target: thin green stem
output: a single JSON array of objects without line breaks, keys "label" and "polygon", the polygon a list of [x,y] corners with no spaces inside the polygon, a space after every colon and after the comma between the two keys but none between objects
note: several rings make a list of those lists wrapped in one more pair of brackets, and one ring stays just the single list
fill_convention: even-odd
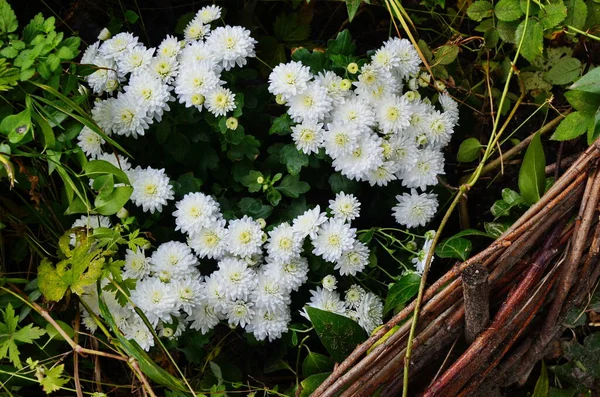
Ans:
[{"label": "thin green stem", "polygon": [[[570,25],[566,25],[566,28],[570,31],[572,31],[594,40],[600,41],[600,37],[596,36],[581,30],[574,27]],[[565,33],[569,33],[571,32],[567,32]]]}]

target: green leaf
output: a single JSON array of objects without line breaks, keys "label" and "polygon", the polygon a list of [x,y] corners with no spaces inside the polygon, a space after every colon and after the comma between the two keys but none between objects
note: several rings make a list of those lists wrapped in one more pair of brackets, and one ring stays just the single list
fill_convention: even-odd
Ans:
[{"label": "green leaf", "polygon": [[134,24],[138,21],[139,17],[135,12],[131,10],[127,10],[124,14],[124,16],[128,23],[133,24]]},{"label": "green leaf", "polygon": [[511,43],[516,43],[516,39],[515,34],[516,30],[520,23],[517,21],[510,22],[498,21],[496,28],[501,39],[504,41]]},{"label": "green leaf", "polygon": [[275,17],[274,30],[275,37],[281,41],[297,43],[307,40],[310,34],[310,25],[301,22],[297,14],[283,14]]},{"label": "green leaf", "polygon": [[274,207],[278,205],[282,198],[282,196],[280,192],[273,188],[269,188],[267,192],[266,197],[267,199],[271,204]]},{"label": "green leaf", "polygon": [[588,12],[586,4],[583,0],[566,0],[565,2],[567,9],[567,15],[564,21],[564,25],[569,25],[581,30],[584,26],[586,21]]},{"label": "green leaf", "polygon": [[63,377],[64,371],[64,363],[59,365],[55,366],[50,369],[46,369],[43,373],[43,378],[39,380],[42,387],[44,391],[48,394],[61,389],[61,387],[69,382],[69,377]]},{"label": "green leaf", "polygon": [[327,44],[327,55],[352,55],[357,47],[352,43],[352,39],[349,30],[345,29],[337,35],[336,40],[329,40]]},{"label": "green leaf", "polygon": [[294,144],[286,144],[281,150],[279,160],[281,164],[285,164],[288,171],[291,175],[296,175],[300,173],[302,167],[307,167],[309,163],[309,157],[304,153],[298,150]]},{"label": "green leaf", "polygon": [[361,3],[361,0],[346,0],[346,4],[348,13],[349,21],[352,22]]},{"label": "green leaf", "polygon": [[250,197],[245,197],[239,201],[238,205],[243,215],[247,215],[252,217],[256,219],[261,218],[266,219],[272,213],[273,209],[272,207],[267,205],[263,205],[261,201]]},{"label": "green leaf", "polygon": [[467,259],[469,255],[472,248],[472,243],[468,240],[460,237],[456,238],[452,237],[443,241],[435,248],[435,252],[439,257],[444,258],[454,258],[463,260],[463,261]]},{"label": "green leaf", "polygon": [[391,286],[387,294],[383,312],[384,315],[399,305],[405,304],[408,301],[415,296],[418,291],[421,279],[421,276],[415,273],[406,273],[396,282]]},{"label": "green leaf", "polygon": [[494,9],[496,17],[501,21],[509,22],[514,21],[520,18],[523,14],[521,9],[519,0],[500,0],[496,5]]},{"label": "green leaf", "polygon": [[[299,61],[305,65],[310,67],[311,71],[316,74],[320,72],[324,69],[327,59],[325,53],[317,50],[309,51],[305,48],[296,49],[292,55],[292,60]],[[338,55],[334,55],[333,57]]]},{"label": "green leaf", "polygon": [[299,396],[302,397],[310,397],[313,393],[325,380],[330,374],[330,372],[325,373],[317,374],[312,375],[305,379],[301,383],[302,391]]},{"label": "green leaf", "polygon": [[3,313],[3,321],[0,325],[0,359],[8,358],[15,367],[19,369],[22,368],[19,351],[16,342],[32,344],[34,340],[38,339],[45,334],[44,330],[38,327],[33,326],[33,324],[29,324],[17,331],[19,316],[16,316],[11,303],[8,303]]},{"label": "green leaf", "polygon": [[530,62],[533,62],[537,57],[542,55],[543,49],[543,28],[542,24],[533,18],[529,18],[529,20],[523,20],[519,25],[515,33],[515,39],[516,43],[519,43],[523,34],[526,34],[521,50],[522,56]]},{"label": "green leaf", "polygon": [[110,174],[114,176],[115,183],[120,183],[131,184],[125,172],[108,162],[103,160],[93,160],[88,162],[87,162],[84,168],[85,175],[93,179],[97,178],[99,176]]},{"label": "green leaf", "polygon": [[301,194],[305,193],[310,190],[310,185],[305,182],[299,181],[299,175],[286,175],[283,179],[280,184],[276,189],[286,196],[293,198],[298,198]]},{"label": "green leaf", "polygon": [[594,117],[581,112],[572,112],[565,117],[558,126],[550,139],[560,141],[562,141],[574,139],[585,133],[588,127],[589,120]]},{"label": "green leaf", "polygon": [[270,135],[274,134],[283,135],[291,134],[291,127],[295,124],[292,120],[288,113],[284,113],[284,114],[274,119],[271,126],[269,130]]},{"label": "green leaf", "polygon": [[491,2],[483,0],[479,0],[472,3],[467,10],[467,15],[473,20],[479,22],[488,17],[492,15],[493,6]]},{"label": "green leaf", "polygon": [[[38,282],[39,288],[46,299],[53,301],[59,301],[69,289],[79,295],[83,292],[83,288],[93,284],[102,274],[102,269],[105,259],[101,256],[102,250],[92,248],[93,238],[80,231],[69,230],[59,239],[59,245],[63,254],[67,257],[60,261],[54,267],[47,258],[44,258],[38,268]],[[70,235],[77,232],[78,236],[77,240],[79,245],[72,250],[69,249]]]},{"label": "green leaf", "polygon": [[312,375],[327,372],[333,370],[334,363],[330,358],[324,355],[314,352],[310,352],[304,360],[302,366],[302,373],[304,377],[308,377]]},{"label": "green leaf", "polygon": [[110,194],[97,196],[94,202],[95,210],[98,214],[109,216],[117,213],[128,201],[133,191],[132,186],[120,186],[113,189]]},{"label": "green leaf", "polygon": [[18,22],[16,16],[14,12],[6,0],[0,0],[0,33],[5,34],[14,32],[18,27]]},{"label": "green leaf", "polygon": [[539,132],[537,132],[531,141],[526,152],[519,172],[518,183],[521,195],[528,204],[533,204],[539,200],[544,191],[545,183],[545,172],[546,160]]},{"label": "green leaf", "polygon": [[569,87],[569,89],[573,90],[577,90],[591,93],[600,94],[600,67],[597,67],[591,70]]},{"label": "green leaf", "polygon": [[503,223],[495,222],[485,222],[484,225],[486,232],[495,238],[499,237],[508,229],[509,225]]},{"label": "green leaf", "polygon": [[550,70],[545,73],[545,79],[554,85],[562,85],[571,83],[580,76],[581,70],[581,63],[578,59],[570,57],[563,57],[556,62],[551,68]]},{"label": "green leaf", "polygon": [[544,29],[549,29],[555,27],[567,17],[567,8],[561,1],[557,3],[546,4],[543,9],[541,8],[538,15],[542,24],[544,27]]},{"label": "green leaf", "polygon": [[321,341],[329,353],[336,362],[341,362],[354,350],[356,346],[363,342],[367,337],[364,330],[354,321],[347,317],[334,313],[307,306],[305,309],[309,316],[315,330]]},{"label": "green leaf", "polygon": [[480,150],[482,146],[478,139],[473,137],[465,140],[460,144],[457,155],[457,160],[461,162],[466,162],[466,163],[474,161],[479,157]]},{"label": "green leaf", "polygon": [[60,47],[56,53],[57,56],[62,60],[69,60],[74,59],[75,55],[71,49],[67,47]]},{"label": "green leaf", "polygon": [[[46,331],[45,331],[48,335],[50,340],[54,339],[63,341],[65,340],[54,325],[49,322],[46,327]],[[59,320],[55,320],[56,324],[71,338],[73,338],[75,333],[72,327],[68,325],[68,324],[64,322]]]},{"label": "green leaf", "polygon": [[434,59],[435,63],[443,65],[447,65],[452,63],[457,58],[459,51],[459,47],[454,45],[445,45],[438,48],[435,53]]},{"label": "green leaf", "polygon": [[546,366],[544,361],[542,359],[542,366],[541,373],[536,383],[534,391],[531,397],[548,397],[549,389],[549,382],[547,370]]},{"label": "green leaf", "polygon": [[17,114],[8,116],[4,118],[0,124],[0,134],[7,135],[11,143],[17,143],[23,139],[31,129],[31,112],[29,108],[26,109]]},{"label": "green leaf", "polygon": [[594,116],[589,118],[587,133],[587,141],[588,145],[592,145],[593,142],[597,139],[600,134],[600,108],[594,115]]},{"label": "green leaf", "polygon": [[593,114],[597,111],[600,106],[600,94],[596,94],[583,91],[575,90],[565,92],[564,94],[569,103],[574,109],[583,113],[589,114]]}]

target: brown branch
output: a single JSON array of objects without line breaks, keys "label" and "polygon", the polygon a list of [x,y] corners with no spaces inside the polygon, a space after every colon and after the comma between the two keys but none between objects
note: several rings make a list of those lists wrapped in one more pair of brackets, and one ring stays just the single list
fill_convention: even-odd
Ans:
[{"label": "brown branch", "polygon": [[490,320],[489,305],[489,296],[488,273],[487,269],[480,264],[475,264],[466,269],[461,273],[463,296],[465,308],[465,338],[468,344],[472,343],[475,339],[487,326]]},{"label": "brown branch", "polygon": [[[78,353],[73,355],[74,371],[74,379],[76,392],[78,397],[83,397],[82,387],[81,386],[79,372],[79,357]],[[80,323],[80,312],[81,311],[77,310],[75,319],[74,328],[74,340],[75,344],[78,344]]]}]

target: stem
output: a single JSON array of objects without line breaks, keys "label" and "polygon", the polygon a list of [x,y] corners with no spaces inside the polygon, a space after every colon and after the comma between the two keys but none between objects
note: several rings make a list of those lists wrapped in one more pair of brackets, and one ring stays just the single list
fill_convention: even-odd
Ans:
[{"label": "stem", "polygon": [[594,40],[600,41],[600,37],[593,35],[584,31],[578,29],[570,25],[566,25],[566,27],[569,31],[573,31],[580,34],[585,36]]}]

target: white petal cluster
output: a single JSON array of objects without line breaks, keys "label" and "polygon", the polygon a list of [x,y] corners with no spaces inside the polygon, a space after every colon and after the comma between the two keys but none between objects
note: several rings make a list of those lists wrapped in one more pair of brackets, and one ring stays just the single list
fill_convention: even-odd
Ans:
[{"label": "white petal cluster", "polygon": [[[322,148],[332,160],[332,166],[343,175],[352,180],[369,182],[370,186],[386,186],[397,179],[407,188],[425,190],[438,184],[438,176],[444,175],[444,158],[442,150],[449,143],[458,120],[458,104],[445,92],[438,94],[438,102],[435,107],[428,98],[422,98],[418,88],[429,85],[430,76],[420,72],[421,61],[413,45],[407,39],[391,38],[375,51],[369,63],[364,64],[357,73],[354,81],[346,80],[330,71],[313,74],[309,67],[295,61],[275,66],[269,77],[269,91],[278,98],[276,102],[287,105],[287,113],[297,125],[291,127],[293,140],[298,150],[306,154],[318,153]],[[413,220],[397,218],[401,224],[414,224]]]}]

